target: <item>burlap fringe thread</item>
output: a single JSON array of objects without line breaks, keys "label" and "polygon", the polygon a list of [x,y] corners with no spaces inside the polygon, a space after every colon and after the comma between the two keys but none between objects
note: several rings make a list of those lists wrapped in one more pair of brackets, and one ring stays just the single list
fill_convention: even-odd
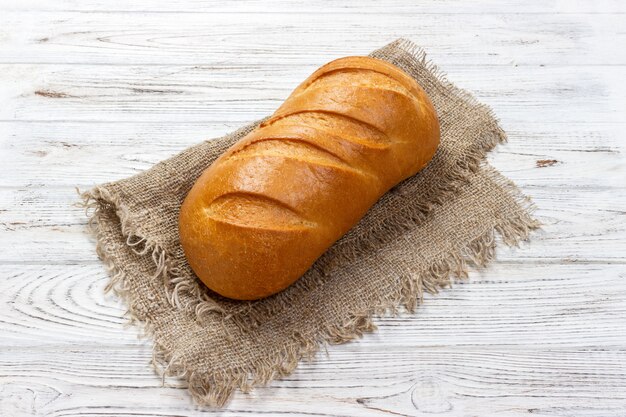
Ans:
[{"label": "burlap fringe thread", "polygon": [[[527,215],[510,219],[471,242],[460,250],[442,254],[432,265],[428,273],[404,275],[396,291],[366,310],[354,312],[349,320],[339,325],[328,326],[313,338],[294,333],[293,339],[298,341],[297,345],[285,349],[278,354],[246,368],[237,368],[209,376],[191,372],[168,351],[154,342],[152,365],[165,383],[165,377],[176,377],[187,381],[189,391],[198,404],[208,406],[223,406],[237,388],[248,393],[253,387],[266,385],[269,381],[291,374],[302,359],[311,360],[322,347],[348,342],[376,329],[372,319],[376,316],[400,314],[400,306],[413,313],[426,292],[433,294],[451,285],[452,277],[467,278],[468,266],[483,267],[494,257],[497,233],[508,246],[517,246],[520,241],[527,239],[531,231],[539,228],[540,223],[530,215],[535,208],[529,198],[521,194],[515,185],[488,168],[480,168],[485,154],[498,144],[506,141],[506,134],[496,125],[496,133],[483,147],[470,153],[459,163],[462,173],[450,173],[444,189],[440,189],[437,198],[420,206],[418,210],[398,212],[393,224],[379,224],[379,230],[375,230],[357,253],[346,250],[336,253],[340,258],[351,259],[364,254],[376,241],[377,232],[396,228],[400,231],[410,229],[425,219],[432,210],[467,182],[471,173],[479,169],[486,169],[490,178],[511,194],[526,211]],[[154,278],[162,277],[171,305],[183,309],[193,309],[199,321],[207,313],[221,313],[224,320],[241,320],[241,326],[259,324],[254,315],[244,314],[238,316],[228,315],[196,287],[192,288],[176,280],[177,272],[169,261],[167,253],[148,237],[143,235],[129,213],[103,187],[98,187],[81,194],[82,204],[89,217],[88,227],[97,240],[96,249],[111,277],[105,291],[112,291],[126,302],[129,323],[143,327],[143,336],[152,338],[153,328],[150,321],[137,319],[129,292],[125,285],[124,272],[117,267],[104,249],[100,228],[96,220],[103,203],[113,205],[120,220],[122,234],[126,237],[126,244],[140,255],[151,254],[155,267]],[[470,94],[453,86],[432,62],[426,61],[425,52],[410,41],[400,40],[397,44],[423,62],[441,83],[454,90],[473,105],[480,105],[496,120],[492,110],[480,103]]]}]

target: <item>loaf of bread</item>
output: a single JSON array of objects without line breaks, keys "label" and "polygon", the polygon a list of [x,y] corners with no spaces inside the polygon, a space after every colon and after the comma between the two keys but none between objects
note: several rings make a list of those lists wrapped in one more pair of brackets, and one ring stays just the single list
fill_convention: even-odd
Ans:
[{"label": "loaf of bread", "polygon": [[317,70],[296,89],[270,118],[231,147],[204,171],[187,196],[181,208],[179,222],[180,240],[190,266],[207,287],[225,297],[242,300],[259,299],[279,292],[301,277],[329,247],[356,224],[376,201],[392,187],[421,170],[433,157],[440,140],[440,130],[436,113],[427,95],[414,79],[392,64],[368,57],[347,57],[330,62]]}]

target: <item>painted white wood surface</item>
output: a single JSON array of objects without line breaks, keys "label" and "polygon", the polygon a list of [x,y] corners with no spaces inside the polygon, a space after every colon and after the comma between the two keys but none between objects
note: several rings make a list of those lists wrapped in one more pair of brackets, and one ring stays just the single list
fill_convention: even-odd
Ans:
[{"label": "painted white wood surface", "polygon": [[[0,416],[192,416],[208,412],[224,415],[376,416],[380,415],[509,416],[626,416],[626,138],[626,4],[622,1],[371,1],[348,2],[298,1],[71,1],[48,2],[0,0]],[[138,329],[125,327],[122,302],[102,291],[108,279],[85,232],[83,212],[74,206],[77,185],[81,189],[136,173],[198,141],[214,137],[273,111],[296,84],[323,62],[343,55],[364,54],[401,35],[419,43],[453,80],[493,107],[511,139],[488,159],[534,198],[545,229],[517,249],[500,248],[497,262],[436,297],[429,297],[415,315],[378,319],[379,331],[356,342],[333,348],[312,363],[303,363],[293,375],[247,395],[237,394],[225,410],[200,410],[193,405],[180,381],[167,380],[164,387],[149,366],[151,342],[137,337]],[[540,160],[558,161],[540,168]]]}]

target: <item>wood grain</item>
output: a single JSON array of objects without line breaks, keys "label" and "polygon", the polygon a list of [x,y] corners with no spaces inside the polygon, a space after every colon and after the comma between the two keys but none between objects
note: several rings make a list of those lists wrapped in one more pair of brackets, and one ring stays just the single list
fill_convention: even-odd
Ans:
[{"label": "wood grain", "polygon": [[128,12],[153,13],[173,12],[184,13],[230,13],[237,14],[254,12],[267,14],[284,13],[296,14],[300,13],[327,14],[333,16],[337,14],[357,15],[366,14],[395,14],[400,15],[409,13],[430,14],[520,14],[557,13],[561,15],[576,13],[617,13],[622,12],[621,0],[597,0],[593,2],[582,0],[573,0],[565,2],[556,0],[548,0],[540,2],[525,2],[522,8],[517,0],[485,1],[478,5],[459,0],[448,0],[444,2],[408,2],[400,0],[387,0],[384,4],[376,0],[363,0],[359,2],[329,3],[323,0],[274,0],[270,1],[242,0],[235,2],[225,2],[217,0],[170,0],[166,1],[140,0],[129,2],[122,0],[85,0],[78,2],[71,0],[60,0],[53,2],[24,1],[18,3],[0,2],[0,6],[7,10],[50,11],[68,11],[92,13],[95,11],[115,14]]},{"label": "wood grain", "polygon": [[[568,171],[557,165],[547,168],[538,168],[534,165],[527,169],[543,172],[549,170],[562,170],[561,183],[554,181],[555,185],[547,186],[540,181],[526,189],[538,206],[537,215],[544,224],[544,229],[533,236],[532,242],[524,244],[519,249],[502,247],[498,253],[498,259],[505,261],[528,262],[597,262],[624,263],[626,222],[626,193],[623,187],[580,186],[572,189],[567,187],[567,179],[575,176],[580,169],[578,165]],[[0,263],[22,262],[29,263],[97,262],[94,252],[94,242],[85,232],[85,216],[83,210],[72,206],[79,200],[75,189],[67,187],[30,186],[23,188],[0,188],[0,229],[5,237],[0,243]],[[523,176],[511,171],[513,179],[522,184]]]},{"label": "wood grain", "polygon": [[[485,270],[473,273],[470,281],[458,281],[449,289],[436,296],[427,296],[418,314],[380,319],[378,332],[365,338],[361,343],[373,349],[416,346],[436,348],[440,346],[466,346],[526,348],[539,345],[554,348],[590,348],[597,345],[619,347],[626,339],[626,329],[623,325],[626,315],[626,294],[619,291],[626,274],[622,264],[609,265],[585,262],[546,264],[502,261]],[[101,296],[107,279],[100,264],[27,265],[17,263],[3,265],[5,276],[1,298],[6,307],[0,314],[2,334],[1,347],[35,348],[52,337],[57,343],[100,345],[121,344],[145,344],[136,340],[136,332],[119,332],[121,324],[125,323],[123,303],[112,295]]]},{"label": "wood grain", "polygon": [[[290,75],[287,68],[273,68],[268,65],[262,71],[255,69],[218,69],[182,66],[149,66],[143,69],[133,66],[42,64],[0,64],[0,80],[4,80],[7,86],[0,91],[0,98],[8,104],[0,109],[0,121],[106,121],[118,123],[157,122],[182,123],[210,121],[214,122],[245,123],[272,113],[296,86],[318,66],[306,65],[304,70]],[[528,123],[530,114],[534,116],[533,123],[562,122],[577,122],[584,118],[585,122],[598,123],[613,120],[626,107],[620,99],[626,95],[626,86],[615,81],[621,79],[623,66],[605,66],[572,70],[569,66],[547,67],[500,67],[495,75],[487,72],[483,66],[451,69],[448,74],[451,80],[459,80],[480,99],[506,115],[506,122]]]},{"label": "wood grain", "polygon": [[[84,187],[125,177],[150,168],[153,164],[203,140],[220,136],[240,126],[236,124],[189,123],[183,124],[155,123],[128,123],[114,124],[95,122],[3,122],[0,127],[6,134],[0,139],[0,150],[13,156],[0,165],[0,186],[11,187],[37,186],[45,178],[46,186],[63,187]],[[625,175],[623,145],[618,141],[626,124],[588,123],[543,123],[530,125],[509,122],[509,143],[499,147],[489,157],[492,163],[525,187],[566,184],[570,187],[596,187],[621,186]],[[545,159],[558,160],[550,168],[537,170],[536,161]],[[583,162],[586,166],[585,172],[579,171]]]},{"label": "wood grain", "polygon": [[[328,3],[320,0],[219,2],[214,0],[61,1],[0,1],[0,307],[0,416],[197,416],[201,415],[428,416],[626,416],[626,170],[624,52],[626,7],[622,0],[425,2],[396,0]],[[331,347],[312,362],[303,363],[293,375],[246,395],[238,393],[225,410],[196,409],[179,380],[161,381],[150,368],[151,346],[136,328],[125,326],[124,303],[103,291],[108,278],[96,256],[74,191],[135,174],[199,141],[216,137],[272,112],[300,81],[323,63],[337,57],[368,52],[402,35],[426,47],[430,57],[457,83],[493,108],[510,138],[488,160],[534,198],[544,229],[518,249],[499,248],[498,261],[435,297],[428,295],[417,313],[377,319],[378,331],[350,344]]]},{"label": "wood grain", "polygon": [[[304,412],[312,400],[324,402],[313,415],[362,415],[382,409],[406,415],[434,412],[479,412],[525,414],[527,409],[511,409],[511,397],[547,415],[563,404],[576,405],[589,415],[607,410],[607,405],[619,406],[626,398],[623,389],[626,298],[623,293],[616,297],[626,276],[622,266],[577,265],[523,265],[500,263],[481,274],[473,274],[470,284],[458,284],[434,298],[428,297],[418,314],[378,320],[379,331],[351,344],[331,348],[329,356],[320,355],[317,361],[303,364],[295,374],[251,395],[237,395],[230,408],[230,413],[287,411]],[[5,394],[31,396],[37,412],[66,415],[74,406],[81,409],[75,413],[122,412],[113,397],[126,397],[124,406],[139,413],[170,415],[183,411],[169,409],[186,402],[183,387],[173,379],[166,384],[176,389],[164,390],[148,365],[151,350],[147,341],[138,339],[132,329],[120,330],[122,306],[114,297],[101,298],[106,279],[100,265],[52,266],[4,266],[8,276],[1,302],[10,305],[0,315],[0,331],[9,336],[0,343],[0,374],[14,382],[3,386]],[[40,405],[37,399],[55,397]],[[152,403],[160,404],[156,410],[145,405]],[[41,345],[46,345],[46,354],[42,356]]]},{"label": "wood grain", "polygon": [[[0,19],[4,33],[15,35],[6,37],[0,48],[0,62],[37,64],[44,63],[143,65],[173,64],[218,66],[234,69],[250,65],[270,64],[274,67],[296,67],[291,73],[295,73],[308,64],[316,68],[327,60],[353,53],[365,54],[400,35],[417,40],[425,47],[436,45],[431,56],[442,65],[462,62],[463,66],[489,64],[502,66],[523,65],[605,65],[626,64],[626,59],[619,54],[615,54],[610,46],[624,41],[626,34],[618,30],[609,31],[623,23],[623,15],[609,12],[594,14],[592,20],[585,11],[565,14],[551,12],[528,14],[506,13],[483,13],[480,6],[474,8],[473,13],[455,13],[455,4],[448,4],[448,13],[408,12],[385,13],[383,18],[372,9],[360,7],[365,13],[336,14],[317,3],[317,13],[310,13],[310,6],[305,6],[302,12],[284,7],[265,11],[247,11],[245,6],[235,13],[216,10],[205,13],[188,12],[132,13],[113,13],[93,11],[88,13],[57,11],[52,15],[48,12],[5,10]],[[304,74],[299,74],[298,80],[304,79]]]}]

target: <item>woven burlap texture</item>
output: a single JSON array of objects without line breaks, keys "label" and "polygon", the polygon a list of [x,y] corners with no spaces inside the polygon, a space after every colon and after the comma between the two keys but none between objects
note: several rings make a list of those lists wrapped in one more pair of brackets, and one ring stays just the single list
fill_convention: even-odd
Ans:
[{"label": "woven burlap texture", "polygon": [[227,148],[257,126],[257,122],[224,137],[200,143],[142,173],[120,181],[101,185],[83,194],[84,203],[91,217],[89,224],[96,237],[98,254],[111,271],[110,288],[127,301],[131,321],[142,325],[154,343],[154,364],[159,374],[184,378],[194,399],[202,405],[223,405],[237,388],[246,391],[292,372],[302,358],[312,358],[323,345],[346,342],[375,329],[371,319],[377,315],[398,313],[402,308],[412,312],[426,291],[433,293],[449,284],[452,276],[465,276],[468,265],[483,266],[494,256],[497,235],[508,245],[517,244],[539,225],[530,214],[531,204],[513,184],[484,162],[485,154],[506,137],[489,109],[450,83],[426,58],[423,51],[407,40],[398,40],[370,54],[392,63],[411,74],[430,96],[440,118],[442,143],[429,167],[390,190],[367,214],[361,222],[324,254],[300,280],[283,292],[260,301],[241,302],[225,299],[207,290],[188,267],[179,242],[177,223],[180,204],[201,172]]}]

